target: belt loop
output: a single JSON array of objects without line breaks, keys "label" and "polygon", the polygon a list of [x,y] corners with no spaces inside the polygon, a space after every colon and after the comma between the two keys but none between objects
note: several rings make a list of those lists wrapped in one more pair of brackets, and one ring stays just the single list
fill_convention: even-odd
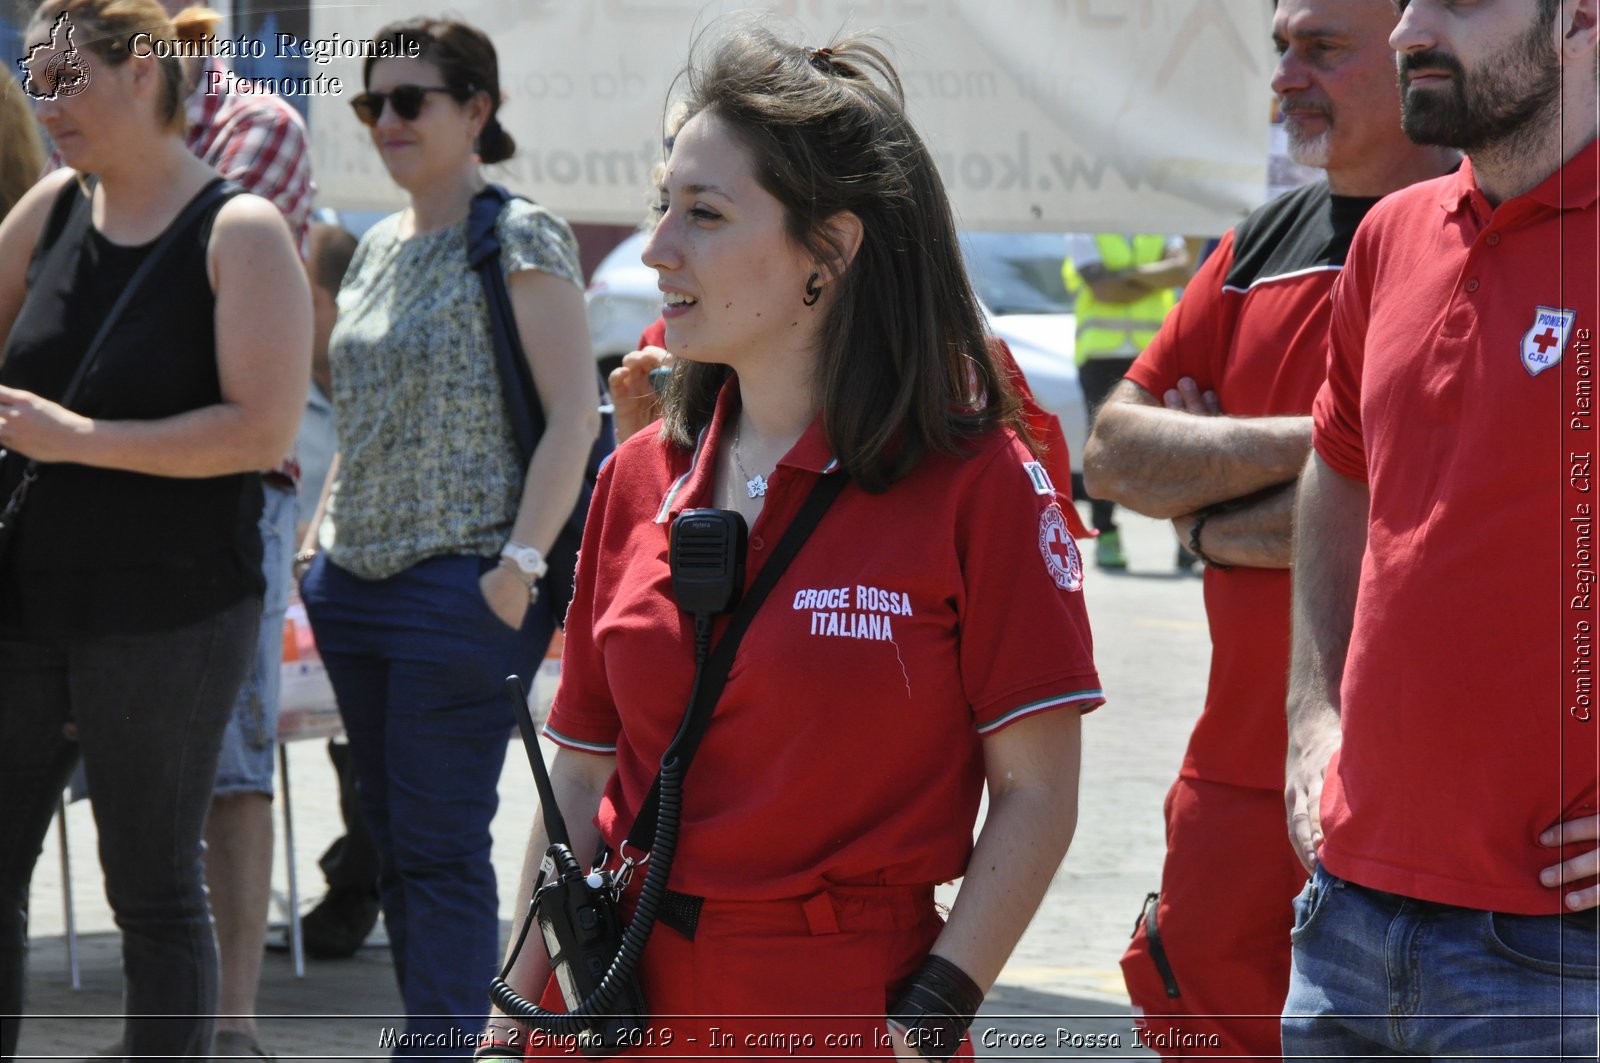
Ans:
[{"label": "belt loop", "polygon": [[815,895],[803,902],[802,907],[805,914],[810,933],[815,936],[839,933],[840,929],[837,919],[833,898],[829,892],[825,891]]}]

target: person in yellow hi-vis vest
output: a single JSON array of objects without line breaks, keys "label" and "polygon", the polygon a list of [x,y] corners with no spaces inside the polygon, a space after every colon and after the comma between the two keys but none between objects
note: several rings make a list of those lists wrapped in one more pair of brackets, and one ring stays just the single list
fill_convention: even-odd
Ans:
[{"label": "person in yellow hi-vis vest", "polygon": [[[1176,301],[1178,289],[1190,279],[1194,262],[1181,235],[1101,233],[1068,235],[1063,277],[1068,291],[1076,295],[1076,357],[1081,385],[1091,418],[1154,336]],[[1127,563],[1114,516],[1114,503],[1091,497],[1092,523],[1097,533],[1096,562],[1101,569],[1126,569]]]}]

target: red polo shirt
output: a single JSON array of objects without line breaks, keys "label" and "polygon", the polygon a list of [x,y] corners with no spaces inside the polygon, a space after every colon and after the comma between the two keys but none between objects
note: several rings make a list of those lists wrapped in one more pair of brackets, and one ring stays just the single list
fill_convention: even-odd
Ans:
[{"label": "red polo shirt", "polygon": [[[686,780],[682,830],[671,885],[682,892],[740,901],[805,896],[840,883],[913,884],[946,881],[964,873],[983,781],[982,738],[1029,714],[1060,708],[1085,712],[1102,702],[1080,587],[1082,568],[1054,495],[1027,450],[1010,432],[997,430],[971,442],[968,457],[931,456],[886,492],[871,495],[853,484],[838,498],[763,604],[741,645],[722,698]],[[575,749],[616,753],[619,768],[606,789],[596,822],[612,845],[622,842],[686,708],[693,674],[692,621],[673,602],[668,561],[670,522],[682,510],[712,505],[713,466],[723,425],[738,408],[736,384],[728,386],[693,452],[661,444],[653,433],[638,433],[623,444],[601,473],[587,524],[564,653],[562,681],[545,731],[552,740]],[[819,419],[773,471],[763,511],[750,530],[748,586],[820,475],[838,474]]]},{"label": "red polo shirt", "polygon": [[1593,527],[1575,520],[1593,487],[1567,497],[1576,453],[1593,455],[1593,334],[1600,321],[1597,144],[1591,143],[1539,187],[1492,209],[1475,186],[1470,163],[1453,175],[1397,192],[1374,208],[1358,234],[1334,297],[1329,378],[1315,403],[1315,449],[1335,471],[1370,485],[1372,513],[1342,691],[1343,748],[1330,767],[1322,801],[1323,860],[1331,872],[1370,887],[1442,903],[1525,914],[1560,912],[1562,891],[1540,885],[1540,869],[1595,847],[1587,841],[1560,853],[1536,845],[1538,833],[1560,821],[1596,812],[1600,720],[1574,715],[1569,680],[1583,671],[1592,697],[1593,651],[1574,635],[1584,624],[1592,637],[1600,618],[1571,578],[1583,550],[1593,571]]},{"label": "red polo shirt", "polygon": [[[1226,236],[1198,271],[1156,337],[1126,375],[1157,398],[1187,375],[1203,389],[1215,391],[1226,416],[1308,415],[1326,372],[1329,295],[1357,226],[1376,200],[1332,195],[1325,181],[1287,193],[1259,209]],[[1204,573],[1204,595],[1213,650],[1205,705],[1186,752],[1180,775],[1238,786],[1282,791],[1287,740],[1285,709],[1289,651],[1290,571],[1237,566],[1227,570],[1208,567]]]}]

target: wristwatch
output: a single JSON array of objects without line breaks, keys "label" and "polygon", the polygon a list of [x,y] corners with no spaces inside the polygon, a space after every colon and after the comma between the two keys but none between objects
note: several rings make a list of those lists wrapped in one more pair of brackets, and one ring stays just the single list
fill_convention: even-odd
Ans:
[{"label": "wristwatch", "polygon": [[518,543],[514,540],[508,542],[502,550],[500,556],[514,564],[522,574],[531,581],[536,581],[546,574],[548,566],[541,552],[536,548]]}]

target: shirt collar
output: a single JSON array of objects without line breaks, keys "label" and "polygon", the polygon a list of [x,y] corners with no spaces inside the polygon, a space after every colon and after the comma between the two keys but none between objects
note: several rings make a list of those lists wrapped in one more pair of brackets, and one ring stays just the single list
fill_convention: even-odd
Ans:
[{"label": "shirt collar", "polygon": [[[1525,200],[1557,210],[1585,209],[1594,205],[1600,194],[1600,139],[1593,139],[1561,167],[1529,192],[1505,202],[1509,203]],[[1446,210],[1457,212],[1466,209],[1475,196],[1481,201],[1482,197],[1477,186],[1470,157],[1467,157],[1451,178],[1444,182],[1439,202]],[[1485,214],[1489,211],[1484,200]]]},{"label": "shirt collar", "polygon": [[1472,163],[1469,157],[1463,157],[1458,168],[1441,182],[1439,205],[1448,211],[1455,212],[1467,209],[1473,195],[1477,190]]},{"label": "shirt collar", "polygon": [[[670,485],[656,516],[655,523],[668,523],[682,511],[711,496],[718,447],[741,408],[737,376],[730,376],[721,389],[711,420],[701,431],[691,454],[689,468]],[[820,412],[777,464],[820,475],[837,471],[840,466],[828,442]]]},{"label": "shirt collar", "polygon": [[1528,198],[1558,210],[1584,209],[1593,206],[1600,197],[1600,139],[1592,139],[1556,172],[1529,193]]}]

